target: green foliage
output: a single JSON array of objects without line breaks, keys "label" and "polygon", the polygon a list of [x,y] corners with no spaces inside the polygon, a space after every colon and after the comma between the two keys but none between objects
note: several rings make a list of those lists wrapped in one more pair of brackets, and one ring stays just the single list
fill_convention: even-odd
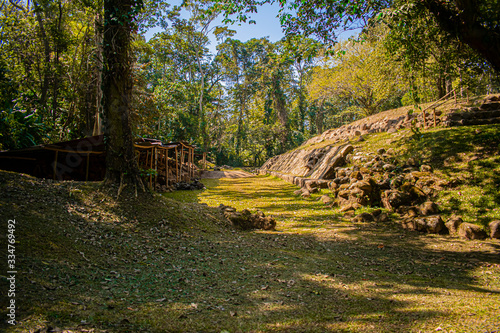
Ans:
[{"label": "green foliage", "polygon": [[402,68],[385,51],[380,42],[384,38],[385,32],[381,29],[373,29],[370,34],[361,37],[364,41],[351,40],[338,44],[335,57],[325,56],[322,61],[322,65],[315,68],[313,72],[312,79],[308,87],[311,98],[319,103],[336,98],[335,102],[347,103],[349,107],[343,109],[342,113],[347,112],[357,114],[361,117],[368,116],[381,111],[383,106],[392,107],[393,103],[389,102],[401,96],[404,83],[402,79]]},{"label": "green foliage", "polygon": [[48,137],[46,124],[41,121],[41,117],[33,113],[29,114],[27,111],[14,109],[0,111],[0,149],[16,149],[29,147],[41,143],[43,139]]}]

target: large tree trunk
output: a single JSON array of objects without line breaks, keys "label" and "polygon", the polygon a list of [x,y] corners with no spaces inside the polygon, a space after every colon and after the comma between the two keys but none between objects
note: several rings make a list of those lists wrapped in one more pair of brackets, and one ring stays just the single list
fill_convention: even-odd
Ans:
[{"label": "large tree trunk", "polygon": [[104,133],[107,147],[106,170],[105,183],[120,183],[120,192],[122,187],[127,184],[142,185],[137,164],[134,153],[133,138],[130,121],[130,110],[133,81],[131,68],[132,62],[130,49],[131,45],[131,32],[133,28],[133,20],[137,4],[136,0],[104,0],[104,51],[103,86],[103,107],[105,122],[105,128]]},{"label": "large tree trunk", "polygon": [[97,13],[94,24],[95,33],[94,31],[96,51],[95,55],[94,80],[95,85],[94,88],[95,102],[95,106],[93,118],[93,128],[92,133],[94,136],[103,134],[102,117],[101,118],[102,110],[102,87],[103,65],[103,18],[101,13]]},{"label": "large tree trunk", "polygon": [[436,18],[442,29],[455,35],[465,43],[484,57],[494,67],[496,71],[500,72],[500,30],[498,27],[494,28],[488,28],[482,25],[478,20],[479,14],[478,3],[474,0],[454,0],[455,8],[445,6],[447,2],[435,0],[423,0],[422,3]]}]

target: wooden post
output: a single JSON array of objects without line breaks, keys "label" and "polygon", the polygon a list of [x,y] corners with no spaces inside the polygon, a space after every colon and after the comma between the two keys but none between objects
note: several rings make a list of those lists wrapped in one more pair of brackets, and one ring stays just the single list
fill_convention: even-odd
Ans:
[{"label": "wooden post", "polygon": [[195,159],[194,152],[194,147],[192,147],[191,150],[191,177],[193,180],[194,176],[194,157]]},{"label": "wooden post", "polygon": [[[149,170],[150,175],[149,178],[150,187],[152,187],[152,177],[151,172],[153,168],[153,151],[151,148],[151,157],[150,161]],[[149,149],[148,150],[149,152]]]},{"label": "wooden post", "polygon": [[90,152],[87,152],[87,157],[86,172],[86,176],[85,181],[88,181],[89,168],[90,156]]},{"label": "wooden post", "polygon": [[434,125],[435,128],[437,125],[436,114],[436,110],[434,107],[433,111]]},{"label": "wooden post", "polygon": [[56,177],[57,167],[58,154],[58,150],[56,150],[55,155],[54,165],[53,170],[53,178],[55,181]]},{"label": "wooden post", "polygon": [[182,173],[183,171],[183,165],[185,161],[184,160],[184,146],[185,145],[181,144],[181,161],[180,166],[181,180],[186,180],[183,177]]},{"label": "wooden post", "polygon": [[191,181],[192,177],[192,163],[191,148],[188,148],[189,155],[188,156],[188,167],[189,181]]},{"label": "wooden post", "polygon": [[156,146],[152,149],[154,149],[155,167],[154,185],[154,188],[156,188],[158,179],[158,149]]},{"label": "wooden post", "polygon": [[175,150],[175,154],[176,170],[176,182],[179,182],[178,164],[178,149],[176,145]]},{"label": "wooden post", "polygon": [[206,164],[206,152],[203,152],[203,169],[205,170],[207,169]]},{"label": "wooden post", "polygon": [[168,179],[169,181],[168,176],[168,148],[165,148],[165,173],[166,171],[165,178],[165,185],[168,186]]}]

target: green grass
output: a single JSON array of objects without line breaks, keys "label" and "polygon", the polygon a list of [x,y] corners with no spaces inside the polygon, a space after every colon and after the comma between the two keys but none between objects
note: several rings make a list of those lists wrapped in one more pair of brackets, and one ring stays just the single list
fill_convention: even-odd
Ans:
[{"label": "green grass", "polygon": [[[174,199],[155,196],[136,200],[117,200],[95,191],[98,184],[46,184],[37,180],[7,174],[7,186],[2,186],[2,216],[14,216],[18,222],[19,258],[19,285],[22,290],[19,326],[7,328],[9,332],[22,332],[44,326],[114,332],[323,332],[428,332],[440,327],[446,331],[466,332],[494,330],[499,322],[500,267],[498,257],[498,241],[466,242],[454,238],[407,232],[392,223],[382,224],[352,223],[314,199],[297,199],[292,193],[296,187],[273,177],[258,177],[206,182],[208,190],[190,193],[189,200],[216,206],[221,203],[240,209],[261,210],[277,219],[277,232],[237,232],[221,221],[216,209],[183,202],[179,195]],[[15,188],[28,191],[33,202],[42,201],[31,210],[31,203],[16,207],[8,204],[18,201],[23,193]],[[67,213],[66,199],[80,213]],[[47,204],[60,199],[63,209]]]},{"label": "green grass", "polygon": [[395,159],[401,162],[413,157],[423,164],[428,164],[432,166],[437,177],[449,182],[449,186],[442,190],[435,199],[440,205],[444,217],[448,217],[453,214],[462,216],[464,221],[477,224],[486,227],[490,221],[500,219],[500,160],[498,142],[500,142],[500,127],[496,125],[476,126],[445,128],[435,128],[422,131],[421,135],[417,137],[409,130],[402,130],[394,134],[382,133],[369,136],[366,142],[358,143],[356,149],[367,152],[374,152],[381,147],[395,149]]},{"label": "green grass", "polygon": [[[402,230],[397,223],[353,223],[317,200],[325,191],[305,200],[292,194],[296,186],[270,176],[233,179],[203,180],[207,190],[174,192],[161,195],[144,193],[137,199],[129,192],[116,199],[116,189],[101,189],[99,183],[52,182],[0,171],[0,227],[6,230],[7,219],[16,218],[16,245],[18,325],[11,327],[3,322],[0,327],[7,332],[24,332],[51,327],[81,332],[237,332],[435,332],[490,332],[498,329],[500,321],[500,265],[498,240],[464,241],[452,236],[429,235]],[[459,178],[436,197],[445,216],[458,212],[466,220],[484,225],[488,219],[499,218],[499,129],[495,126],[476,126],[467,128],[425,130],[420,140],[411,139],[411,131],[401,131],[393,135],[382,133],[370,136],[356,148],[375,152],[378,147],[395,148],[401,161],[413,155],[433,166],[437,175],[447,181]],[[233,229],[216,208],[221,204],[253,211],[260,210],[277,220],[277,230],[242,232]],[[5,319],[6,297],[1,297],[1,316]],[[7,280],[0,278],[0,290],[7,291]],[[1,236],[1,247],[5,248],[5,237]]]}]

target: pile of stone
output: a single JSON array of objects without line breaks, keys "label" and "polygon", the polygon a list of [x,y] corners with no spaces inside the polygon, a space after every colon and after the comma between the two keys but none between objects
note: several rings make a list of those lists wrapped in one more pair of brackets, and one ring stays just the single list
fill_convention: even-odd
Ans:
[{"label": "pile of stone", "polygon": [[182,181],[174,184],[173,186],[175,190],[201,190],[206,188],[205,185],[198,180],[194,180],[194,181],[187,183],[189,182]]},{"label": "pile of stone", "polygon": [[[488,234],[479,226],[474,224],[468,223],[463,222],[462,218],[458,216],[452,216],[446,223],[447,228],[451,234],[457,234],[460,238],[472,240],[473,239],[484,239],[488,237]],[[500,220],[496,220],[490,222],[488,226],[490,231],[490,238],[500,239]]]},{"label": "pile of stone", "polygon": [[[434,175],[430,166],[421,163],[415,158],[410,158],[405,161],[400,161],[394,154],[393,150],[380,149],[376,153],[353,152],[353,149],[346,149],[354,154],[342,157],[331,173],[332,180],[305,180],[304,185],[300,190],[294,191],[296,195],[307,197],[324,189],[328,188],[330,193],[322,196],[319,200],[331,207],[340,207],[340,211],[350,216],[356,210],[364,206],[377,207],[384,207],[387,211],[398,213],[401,217],[400,222],[403,228],[430,233],[457,233],[460,237],[468,239],[479,239],[486,238],[486,233],[477,225],[465,223],[454,217],[445,223],[440,214],[438,206],[432,199],[435,195],[449,184]],[[364,213],[354,217],[354,221],[369,222],[373,221],[378,222],[389,220],[388,215],[378,209],[371,213]],[[498,223],[490,224],[491,237],[497,238],[500,233]],[[346,162],[350,162],[351,166],[345,167]]]},{"label": "pile of stone", "polygon": [[233,207],[227,206],[221,204],[219,208],[225,217],[237,228],[243,230],[263,229],[264,230],[275,230],[276,222],[273,218],[264,216],[264,212],[258,211],[253,215],[249,210],[245,209],[239,212]]}]

